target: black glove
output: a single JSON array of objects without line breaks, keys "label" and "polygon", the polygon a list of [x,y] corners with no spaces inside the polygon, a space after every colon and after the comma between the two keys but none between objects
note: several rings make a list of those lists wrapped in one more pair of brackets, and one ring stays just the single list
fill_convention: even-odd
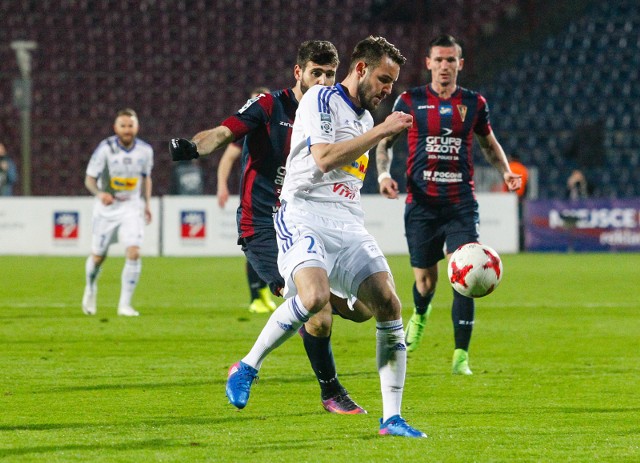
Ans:
[{"label": "black glove", "polygon": [[174,138],[170,140],[170,145],[169,147],[171,156],[174,161],[178,161],[196,159],[200,156],[199,155],[196,145],[191,141],[186,139],[180,138]]}]

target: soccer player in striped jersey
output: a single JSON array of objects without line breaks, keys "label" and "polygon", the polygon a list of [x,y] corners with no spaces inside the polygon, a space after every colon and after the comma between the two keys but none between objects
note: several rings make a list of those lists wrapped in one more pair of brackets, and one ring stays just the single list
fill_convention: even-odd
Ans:
[{"label": "soccer player in striped jersey", "polygon": [[400,303],[387,262],[375,240],[364,227],[364,215],[360,202],[360,192],[368,165],[368,151],[383,138],[402,131],[410,126],[412,116],[396,111],[375,128],[369,110],[375,109],[391,92],[405,59],[395,47],[381,37],[370,37],[357,44],[352,55],[348,75],[342,83],[329,87],[314,86],[303,96],[296,114],[287,166],[287,173],[281,195],[282,204],[275,218],[279,251],[278,263],[285,282],[285,302],[273,313],[248,354],[230,368],[226,391],[227,397],[235,407],[244,408],[248,402],[251,386],[267,355],[295,334],[296,330],[319,313],[329,301],[331,292],[347,299],[358,298],[371,309],[376,319],[376,356],[382,394],[383,412],[379,434],[419,438],[427,435],[407,424],[400,414],[405,379],[406,355]]},{"label": "soccer player in striped jersey", "polygon": [[[430,42],[426,58],[426,67],[431,73],[431,83],[408,90],[397,98],[393,109],[413,114],[413,123],[408,131],[407,188],[408,193],[405,211],[405,229],[415,280],[413,291],[415,310],[407,325],[405,342],[409,353],[417,348],[423,336],[438,278],[437,262],[444,258],[443,248],[446,244],[447,256],[465,243],[478,241],[478,204],[474,193],[472,145],[474,134],[485,157],[501,174],[509,191],[517,190],[521,183],[520,176],[511,172],[504,152],[490,126],[488,104],[482,95],[457,85],[457,77],[464,64],[461,46],[450,35],[441,35]],[[452,317],[455,343],[452,365],[453,374],[470,375],[468,352],[474,321],[474,300],[453,291]],[[380,194],[390,198],[398,197],[398,185],[389,174],[392,157],[391,149],[396,137],[390,137],[379,142],[376,152]]]},{"label": "soccer player in striped jersey", "polygon": [[138,316],[139,312],[131,307],[131,301],[141,273],[140,248],[142,244],[144,232],[144,222],[151,223],[150,199],[152,187],[151,172],[153,165],[153,150],[151,146],[137,137],[139,123],[135,111],[131,109],[124,109],[117,112],[113,128],[116,134],[103,140],[93,152],[86,171],[85,186],[95,197],[93,212],[92,240],[91,253],[86,262],[86,284],[82,302],[83,312],[88,315],[95,315],[97,311],[97,283],[101,268],[111,244],[115,242],[122,242],[126,249],[126,258],[121,278],[121,293],[117,313],[121,316]]},{"label": "soccer player in striped jersey", "polygon": [[[244,138],[228,144],[219,162],[217,172],[217,191],[218,205],[223,209],[228,201],[229,195],[228,180],[235,162],[239,159],[242,153],[244,142]],[[246,270],[251,299],[249,307],[249,312],[260,314],[272,312],[277,306],[271,297],[271,291],[264,279],[263,281],[247,259],[246,266]],[[250,98],[254,98],[261,94],[265,94],[269,93],[269,89],[265,87],[257,87],[250,93]]]},{"label": "soccer player in striped jersey", "polygon": [[[274,294],[280,295],[285,283],[278,269],[277,258],[278,253],[273,217],[280,206],[279,198],[286,171],[285,164],[290,148],[291,133],[299,101],[307,90],[315,85],[332,85],[335,81],[336,70],[339,63],[338,53],[332,42],[312,40],[301,43],[299,48],[294,73],[296,83],[294,87],[258,95],[250,100],[234,115],[224,120],[220,126],[197,133],[191,141],[183,139],[172,139],[170,149],[174,160],[188,159],[209,154],[245,136],[242,157],[242,173],[240,199],[237,215],[239,242],[248,260],[261,278],[267,283]],[[322,405],[328,412],[342,414],[358,414],[367,412],[353,401],[338,379],[330,341],[332,322],[332,307],[342,316],[357,321],[365,321],[371,317],[370,311],[360,303],[355,304],[356,310],[349,310],[345,301],[334,298],[331,304],[327,304],[320,316],[301,327],[300,332],[309,360],[320,385]]]}]

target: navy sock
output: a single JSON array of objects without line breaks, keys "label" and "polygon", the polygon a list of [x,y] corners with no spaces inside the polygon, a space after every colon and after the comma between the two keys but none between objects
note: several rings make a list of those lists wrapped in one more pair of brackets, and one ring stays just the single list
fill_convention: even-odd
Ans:
[{"label": "navy sock", "polygon": [[343,389],[337,377],[337,373],[330,340],[330,337],[323,338],[313,336],[307,332],[303,324],[299,331],[303,339],[303,343],[312,367],[321,388],[321,396],[324,401],[338,394],[343,393]]},{"label": "navy sock", "polygon": [[455,291],[453,291],[454,295],[452,309],[452,319],[454,328],[455,348],[468,351],[469,346],[474,323],[475,302],[473,298],[466,297],[461,295]]},{"label": "navy sock", "polygon": [[417,313],[422,315],[426,313],[429,305],[434,296],[435,291],[428,294],[424,296],[421,295],[417,289],[416,283],[414,281],[413,290],[413,296],[415,308]]},{"label": "navy sock", "polygon": [[261,296],[258,291],[266,286],[266,284],[259,276],[247,260],[246,265],[247,277],[248,279],[251,298],[251,301],[257,299]]}]

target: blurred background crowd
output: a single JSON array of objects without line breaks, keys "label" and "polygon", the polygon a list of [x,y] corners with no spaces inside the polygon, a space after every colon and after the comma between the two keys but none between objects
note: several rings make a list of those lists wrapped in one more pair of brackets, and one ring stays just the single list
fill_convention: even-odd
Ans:
[{"label": "blurred background crowd", "polygon": [[[458,82],[483,94],[489,103],[493,128],[508,154],[514,154],[529,170],[529,198],[568,198],[568,186],[578,171],[585,184],[584,195],[612,198],[640,197],[640,2],[629,0],[602,2],[590,0],[329,0],[299,4],[281,0],[139,0],[8,0],[0,2],[0,138],[19,172],[13,195],[85,195],[84,171],[91,152],[100,140],[109,135],[115,111],[132,106],[138,113],[141,125],[140,136],[155,148],[154,195],[169,194],[172,167],[167,148],[170,137],[189,137],[203,129],[214,127],[243,105],[251,88],[262,85],[275,90],[290,85],[297,46],[305,39],[332,40],[341,56],[338,81],[346,75],[349,56],[356,42],[369,35],[382,35],[397,46],[408,59],[393,92],[428,82],[423,60],[427,42],[438,33],[449,33],[463,42],[465,65]],[[496,190],[496,181],[478,149],[476,181],[479,191]],[[200,160],[205,172],[204,194],[215,194],[218,155]],[[16,41],[34,41],[35,48],[28,50],[28,70],[12,43]],[[29,119],[28,140],[30,156],[25,167],[23,157],[26,115]],[[369,172],[364,192],[377,193],[376,172]],[[402,149],[393,165],[394,177],[403,178]],[[375,117],[381,118],[389,112],[395,98],[388,98]],[[32,98],[26,103],[20,94],[27,80]],[[232,175],[231,189],[237,191],[238,175]]]}]

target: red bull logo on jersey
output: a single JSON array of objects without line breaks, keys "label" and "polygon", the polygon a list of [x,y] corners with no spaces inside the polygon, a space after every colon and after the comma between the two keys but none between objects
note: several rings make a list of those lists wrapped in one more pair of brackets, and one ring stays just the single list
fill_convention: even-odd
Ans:
[{"label": "red bull logo on jersey", "polygon": [[54,212],[54,240],[77,240],[79,231],[79,213],[75,211],[63,211],[59,212]]},{"label": "red bull logo on jersey", "polygon": [[137,187],[138,177],[134,178],[112,177],[110,184],[111,188],[115,191],[132,191]]},{"label": "red bull logo on jersey", "polygon": [[359,179],[360,180],[364,180],[368,168],[369,156],[367,152],[361,156],[355,161],[349,165],[342,167],[342,170]]},{"label": "red bull logo on jersey", "polygon": [[202,210],[191,210],[189,211],[181,211],[181,238],[186,240],[195,239],[202,239],[206,238],[206,213]]}]

